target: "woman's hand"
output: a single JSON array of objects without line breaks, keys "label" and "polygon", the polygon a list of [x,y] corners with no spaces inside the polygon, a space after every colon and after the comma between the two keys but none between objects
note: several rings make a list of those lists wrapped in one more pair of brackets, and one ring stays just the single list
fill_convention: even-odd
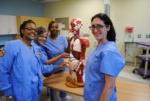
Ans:
[{"label": "woman's hand", "polygon": [[7,96],[6,99],[6,101],[14,101],[14,100],[12,96]]},{"label": "woman's hand", "polygon": [[50,59],[45,63],[48,64],[52,64],[59,60],[59,59],[64,58],[68,58],[69,56],[69,54],[67,53],[63,53],[59,55]]},{"label": "woman's hand", "polygon": [[62,58],[68,58],[69,56],[69,54],[67,53],[63,53],[59,56]]},{"label": "woman's hand", "polygon": [[66,62],[64,62],[60,64],[59,67],[64,68],[65,67],[69,67],[69,64]]}]

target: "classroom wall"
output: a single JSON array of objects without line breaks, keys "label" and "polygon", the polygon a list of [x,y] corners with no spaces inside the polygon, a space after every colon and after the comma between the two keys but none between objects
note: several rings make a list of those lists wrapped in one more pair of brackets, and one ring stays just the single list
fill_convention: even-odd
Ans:
[{"label": "classroom wall", "polygon": [[[110,16],[114,24],[115,29],[116,27],[117,39],[117,44],[122,54],[124,54],[124,49],[125,31],[125,27],[128,25],[132,25],[134,28],[134,35],[141,33],[141,34],[150,33],[149,23],[148,20],[150,17],[150,13],[149,8],[150,0],[110,0],[111,2],[110,13],[111,11]],[[104,7],[103,0],[62,0],[62,1],[50,3],[46,3],[45,6],[44,14],[45,16],[56,17],[71,17],[69,18],[77,17],[81,17],[79,18],[83,19],[84,25],[83,31],[87,33],[90,33],[89,29],[88,31],[88,27],[90,24],[90,17],[99,12],[103,12],[104,11]],[[94,40],[92,36],[90,34],[90,37],[92,41]],[[94,41],[92,45],[96,45]]]},{"label": "classroom wall", "polygon": [[[149,33],[150,35],[150,25],[149,20],[150,16],[150,12],[149,8],[150,0],[111,0],[111,18],[113,19],[114,23],[115,27],[116,25],[117,35],[118,45],[122,51],[123,53],[125,49],[124,45],[125,31],[125,27],[128,25],[132,25],[134,27],[134,31],[133,33],[135,37],[138,34],[142,34]],[[126,47],[128,48],[127,50],[131,58],[130,57],[129,61],[133,62],[135,55],[136,51],[137,51],[135,46],[131,45],[131,47]],[[150,39],[148,39],[149,41],[150,43]],[[142,40],[145,41],[145,40],[146,39]]]},{"label": "classroom wall", "polygon": [[[104,11],[103,0],[63,0],[56,2],[50,2],[43,4],[40,3],[35,0],[31,1],[27,0],[0,0],[0,14],[20,15],[40,16],[48,16],[52,18],[59,17],[65,17],[74,18],[78,17],[82,19],[83,21],[83,25],[82,32],[90,34],[90,38],[92,41],[92,45],[95,45],[95,41],[93,41],[94,39],[91,34],[88,28],[90,24],[90,20],[93,15],[99,12],[103,12]],[[111,12],[110,16],[113,22],[116,29],[117,35],[117,43],[122,53],[124,53],[124,47],[125,27],[128,25],[133,25],[134,29],[134,34],[145,33],[150,33],[149,23],[148,19],[150,18],[150,13],[149,8],[150,0],[111,0]],[[0,36],[0,44],[2,39],[3,40],[8,37],[4,35],[4,39]],[[8,38],[8,39],[12,39],[13,38]]]},{"label": "classroom wall", "polygon": [[[44,7],[43,3],[38,2],[35,0],[0,0],[0,15],[19,15],[34,16],[43,16],[44,12]],[[8,41],[14,39],[15,39],[15,35],[0,35],[0,44],[2,44],[6,41]]]},{"label": "classroom wall", "polygon": [[44,13],[45,16],[49,16],[51,18],[68,17],[70,18],[68,19],[77,18],[81,18],[83,21],[83,26],[81,31],[82,33],[86,33],[90,35],[91,46],[95,45],[96,43],[96,42],[92,35],[91,34],[91,33],[88,27],[90,26],[90,21],[92,16],[97,13],[102,12],[104,11],[103,0],[60,0],[62,1],[54,2],[50,2],[45,4],[45,8]]},{"label": "classroom wall", "polygon": [[[134,27],[134,34],[141,33],[145,33],[150,32],[150,27],[149,29],[150,24],[148,20],[149,20],[150,16],[150,12],[149,8],[150,0],[122,0],[124,1],[120,0],[112,0],[111,5],[111,13],[113,18],[115,22],[119,22],[115,24],[121,33],[124,33],[124,30],[125,26],[129,24],[129,25],[133,25]],[[122,34],[119,35],[123,36]]]}]

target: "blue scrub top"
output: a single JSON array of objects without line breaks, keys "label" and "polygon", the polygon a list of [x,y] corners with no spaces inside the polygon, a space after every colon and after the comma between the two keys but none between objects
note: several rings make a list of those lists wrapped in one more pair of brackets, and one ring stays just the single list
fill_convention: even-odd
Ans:
[{"label": "blue scrub top", "polygon": [[47,54],[43,46],[39,45],[37,42],[33,41],[32,44],[35,50],[35,53],[42,63],[43,64],[45,64],[47,62],[48,58]]},{"label": "blue scrub top", "polygon": [[[96,47],[91,53],[88,57],[88,58],[85,69],[85,79],[84,96],[84,100],[87,101],[99,101],[99,99],[103,90],[105,83],[105,76],[106,74],[112,76],[112,77],[116,77],[122,69],[123,68],[125,64],[125,60],[124,59],[121,55],[117,49],[116,44],[114,42],[110,42],[110,41],[108,42],[103,44]],[[112,92],[112,94],[109,101],[117,101],[116,92],[116,88],[114,88]]]},{"label": "blue scrub top", "polygon": [[[49,36],[44,46],[48,55],[49,60],[50,59],[59,55],[63,53],[64,53],[65,50],[68,46],[67,38],[65,36],[61,35],[59,35],[55,40],[51,39],[50,40]],[[61,64],[61,63],[65,60],[62,58],[60,59],[53,64],[57,65]]]},{"label": "blue scrub top", "polygon": [[16,101],[37,101],[39,100],[39,96],[41,92],[42,88],[42,74],[41,69],[42,71],[42,66],[37,57],[35,53],[34,48],[33,46],[30,47],[25,44],[20,40],[15,40],[7,43],[6,44],[4,48],[5,54],[3,57],[0,57],[0,90],[2,90],[4,92],[5,96],[13,96],[15,100]]},{"label": "blue scrub top", "polygon": [[43,65],[42,72],[44,74],[51,74],[56,70],[59,68],[59,67],[60,66],[51,64],[47,65],[46,62],[48,61],[48,57],[46,52],[43,46],[38,44],[37,42],[33,41],[32,44],[34,48],[35,52],[36,55],[42,64]]}]

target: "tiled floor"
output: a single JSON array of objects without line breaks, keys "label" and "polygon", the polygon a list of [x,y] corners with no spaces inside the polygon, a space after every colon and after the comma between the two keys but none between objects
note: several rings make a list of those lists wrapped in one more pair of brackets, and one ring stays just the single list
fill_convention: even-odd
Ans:
[{"label": "tiled floor", "polygon": [[124,69],[123,70],[122,72],[121,70],[121,74],[120,72],[119,77],[126,79],[131,80],[135,82],[146,83],[150,84],[150,78],[145,79],[141,78],[143,77],[137,74],[132,73],[133,69],[135,69],[135,68],[132,64],[130,65],[126,65]]}]

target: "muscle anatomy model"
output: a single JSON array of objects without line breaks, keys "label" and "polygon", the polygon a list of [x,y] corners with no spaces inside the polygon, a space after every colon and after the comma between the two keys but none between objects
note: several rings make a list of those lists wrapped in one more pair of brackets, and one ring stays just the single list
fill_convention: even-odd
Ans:
[{"label": "muscle anatomy model", "polygon": [[76,19],[72,19],[70,23],[71,27],[70,31],[69,32],[69,40],[68,38],[69,45],[69,49],[70,57],[68,61],[69,61],[70,74],[67,76],[66,81],[66,85],[70,87],[77,87],[84,86],[83,82],[83,78],[84,64],[86,49],[87,48],[89,47],[89,41],[87,37],[81,37],[80,34],[80,30],[82,26],[82,22],[80,18],[74,18]]}]

